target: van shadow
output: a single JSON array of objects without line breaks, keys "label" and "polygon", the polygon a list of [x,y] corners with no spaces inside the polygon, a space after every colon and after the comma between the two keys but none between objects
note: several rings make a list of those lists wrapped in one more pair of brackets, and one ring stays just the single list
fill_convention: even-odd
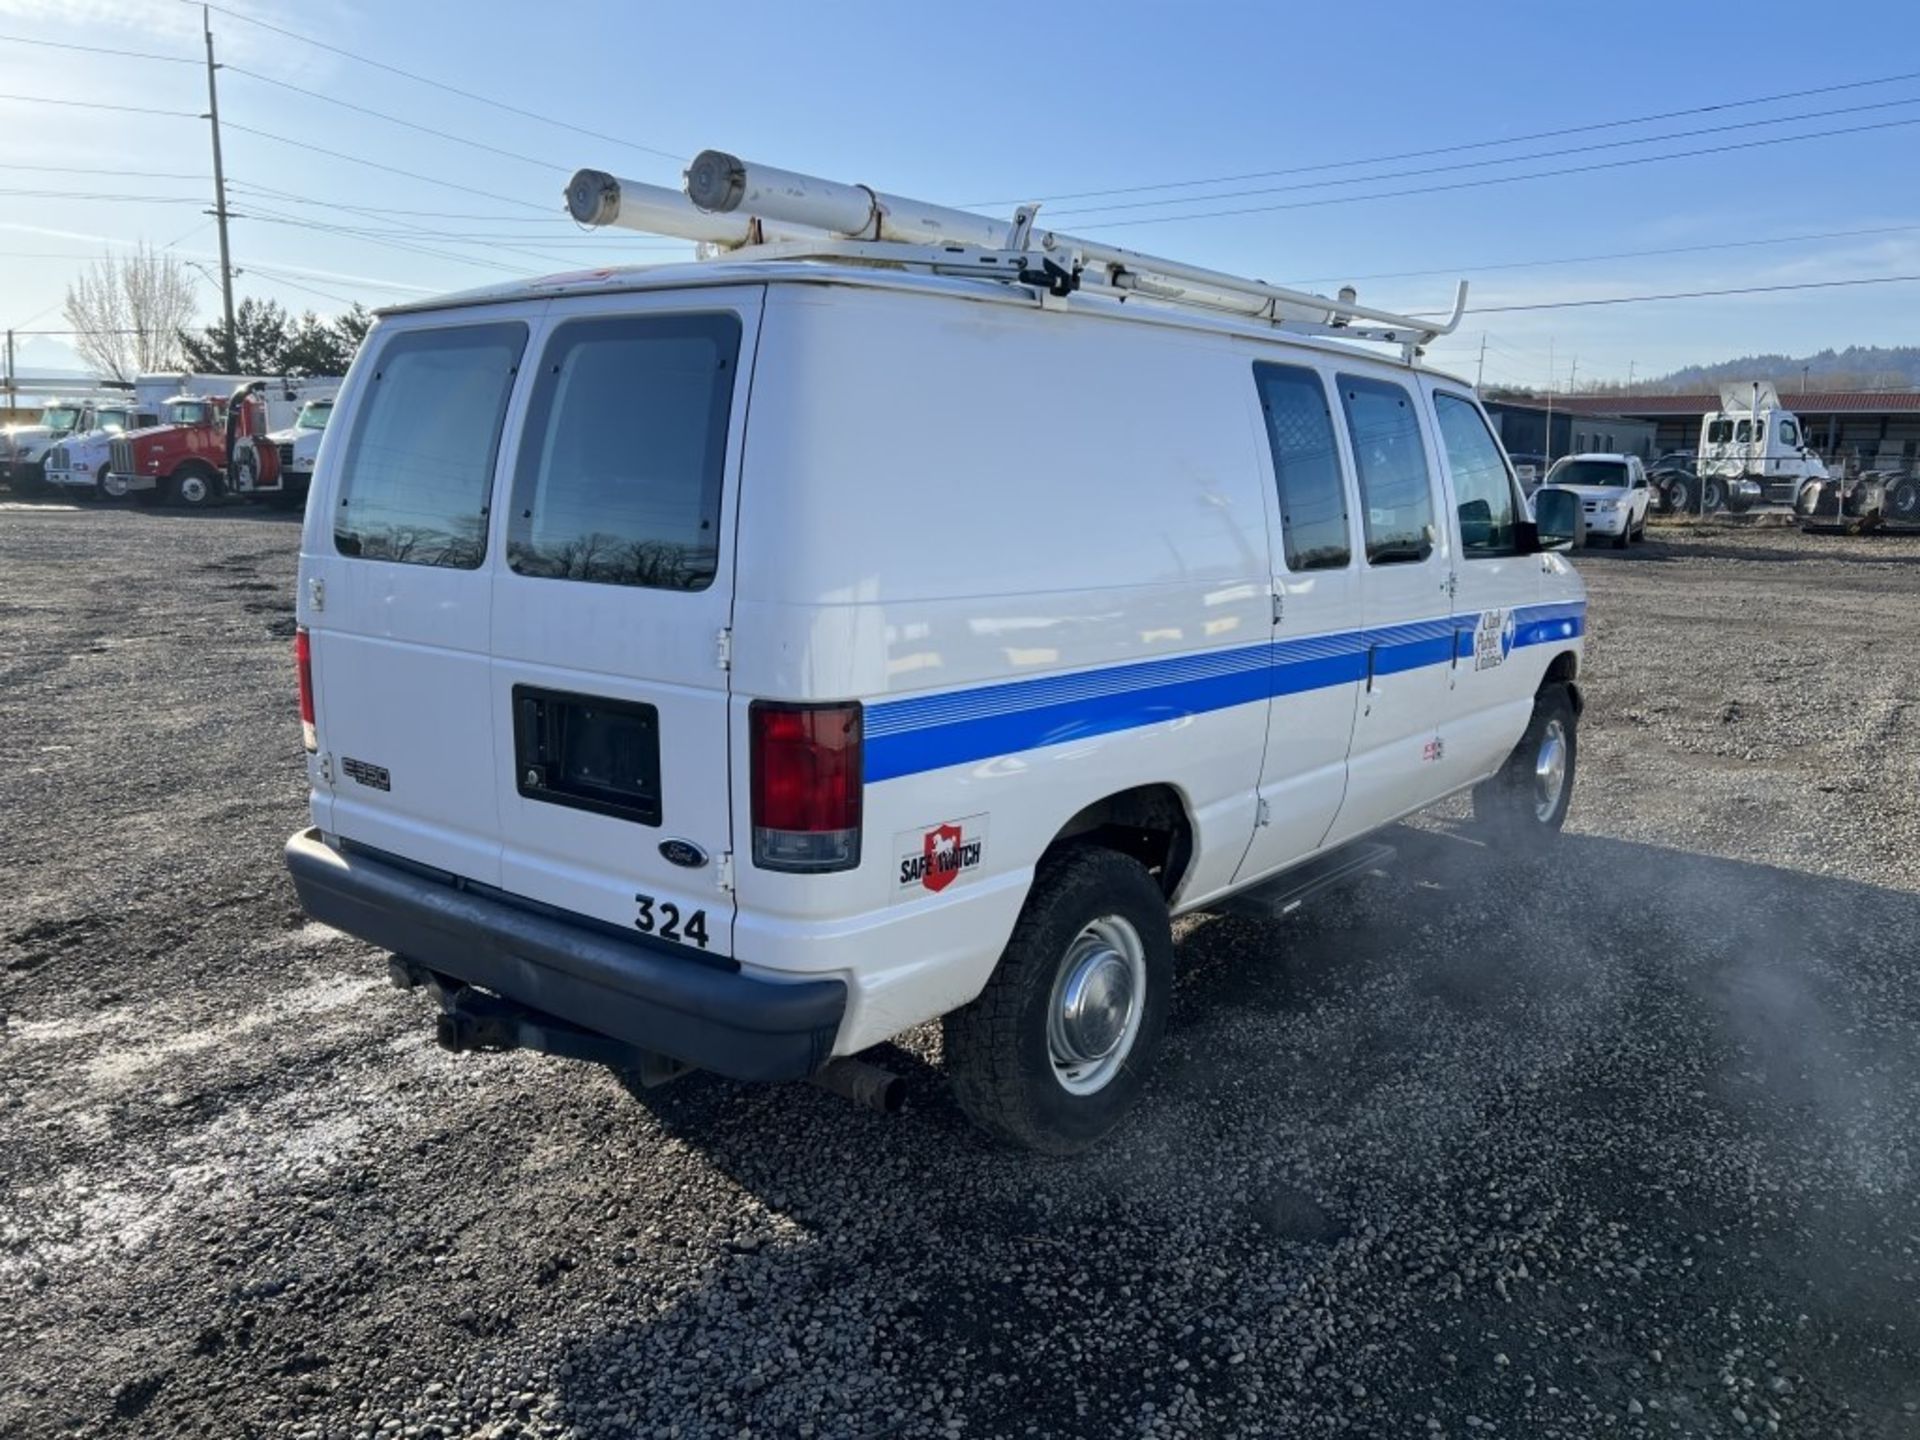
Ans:
[{"label": "van shadow", "polygon": [[[753,1089],[699,1076],[647,1094],[645,1104],[712,1198],[700,1278],[690,1284],[649,1278],[645,1256],[610,1276],[630,1317],[570,1344],[554,1372],[561,1421],[597,1433],[885,1435],[1138,1433],[1145,1404],[1190,1416],[1197,1432],[1302,1426],[1342,1409],[1367,1433],[1417,1433],[1436,1398],[1489,1417],[1504,1412],[1489,1335],[1552,1325],[1589,1394],[1634,1393],[1618,1338],[1647,1314],[1738,1309],[1749,1327],[1698,1333],[1703,1392],[1719,1387],[1717,1345],[1758,1344],[1860,1407],[1900,1394],[1920,1333],[1894,1253],[1920,1220],[1913,1183],[1920,1095],[1920,983],[1903,954],[1920,925],[1920,894],[1633,843],[1570,834],[1547,854],[1515,856],[1490,848],[1472,828],[1398,828],[1394,868],[1283,922],[1201,917],[1181,923],[1175,1010],[1160,1067],[1138,1113],[1093,1154],[1064,1160],[1010,1153],[977,1137],[948,1097],[931,1028],[868,1056],[908,1076],[908,1113],[888,1120],[807,1086]],[[1525,1249],[1536,1283],[1493,1291],[1489,1256]],[[1593,1235],[1631,1235],[1634,1264],[1591,1258]],[[1706,1251],[1701,1269],[1670,1259]]]}]

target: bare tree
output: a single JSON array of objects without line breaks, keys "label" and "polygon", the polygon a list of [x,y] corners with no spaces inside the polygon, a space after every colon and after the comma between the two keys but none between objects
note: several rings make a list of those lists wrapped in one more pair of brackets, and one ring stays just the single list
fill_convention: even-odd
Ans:
[{"label": "bare tree", "polygon": [[143,244],[131,253],[94,262],[68,290],[63,313],[75,333],[74,347],[91,366],[108,378],[129,382],[141,373],[161,372],[181,365],[180,332],[192,317],[195,301],[193,284],[182,263]]}]

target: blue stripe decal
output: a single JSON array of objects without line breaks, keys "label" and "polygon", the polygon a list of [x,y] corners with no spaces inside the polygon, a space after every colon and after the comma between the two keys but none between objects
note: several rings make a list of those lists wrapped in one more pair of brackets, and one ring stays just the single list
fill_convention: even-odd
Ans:
[{"label": "blue stripe decal", "polygon": [[[1401,673],[1471,655],[1477,614],[1462,614],[1406,624],[1279,641],[877,703],[865,713],[865,779],[874,782],[1183,718],[1285,695],[1362,681],[1370,648],[1377,674]],[[1566,641],[1585,632],[1585,602],[1518,607],[1512,612],[1513,648]]]}]

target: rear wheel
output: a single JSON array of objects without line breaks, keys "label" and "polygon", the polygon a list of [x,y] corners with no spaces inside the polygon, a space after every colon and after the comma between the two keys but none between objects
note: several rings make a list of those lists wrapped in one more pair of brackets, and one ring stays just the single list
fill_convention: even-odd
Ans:
[{"label": "rear wheel", "polygon": [[956,1099],[970,1119],[1002,1141],[1048,1153],[1069,1154],[1089,1147],[1114,1127],[1138,1098],[1159,1047],[1171,998],[1172,946],[1168,909],[1157,883],[1135,860],[1105,848],[1075,847],[1043,861],[1020,919],[993,976],[977,999],[944,1019],[944,1052]]},{"label": "rear wheel", "polygon": [[1665,489],[1668,512],[1678,514],[1690,514],[1696,509],[1698,501],[1697,483],[1689,477],[1675,477]]},{"label": "rear wheel", "polygon": [[1899,481],[1886,493],[1885,510],[1887,515],[1904,523],[1920,523],[1920,479],[1910,476]]},{"label": "rear wheel", "polygon": [[1701,503],[1706,513],[1717,513],[1726,505],[1728,491],[1727,487],[1718,477],[1706,477],[1701,481],[1700,495]]},{"label": "rear wheel", "polygon": [[1565,822],[1574,784],[1577,761],[1577,717],[1569,690],[1562,684],[1545,685],[1538,694],[1526,732],[1500,772],[1473,790],[1474,817],[1503,839],[1512,842],[1543,841],[1557,836]]}]

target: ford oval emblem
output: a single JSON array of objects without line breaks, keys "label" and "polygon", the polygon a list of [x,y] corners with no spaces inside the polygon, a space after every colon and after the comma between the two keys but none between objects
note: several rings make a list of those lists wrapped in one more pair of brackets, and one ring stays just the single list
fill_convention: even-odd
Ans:
[{"label": "ford oval emblem", "polygon": [[662,841],[658,848],[661,855],[670,863],[683,868],[700,868],[707,863],[708,855],[701,847],[688,840],[675,838]]}]

